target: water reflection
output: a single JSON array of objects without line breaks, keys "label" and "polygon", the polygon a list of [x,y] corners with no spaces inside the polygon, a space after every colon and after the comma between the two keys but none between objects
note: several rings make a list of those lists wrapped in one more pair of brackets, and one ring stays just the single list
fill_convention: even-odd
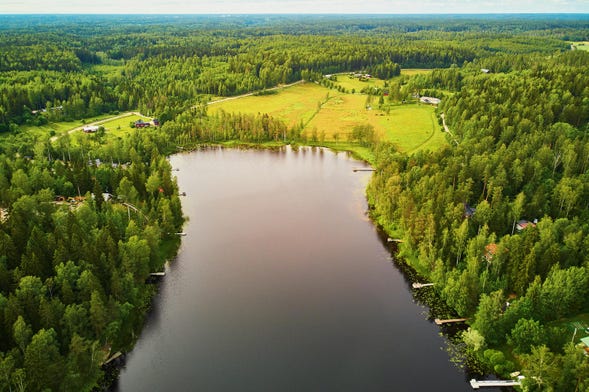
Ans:
[{"label": "water reflection", "polygon": [[370,173],[351,171],[362,164],[344,155],[318,149],[300,148],[298,152],[287,148],[279,151],[251,151],[214,149],[171,157],[172,165],[181,169],[177,172],[179,187],[188,193],[182,200],[185,213],[189,218],[180,254],[169,270],[155,304],[157,311],[150,319],[135,350],[129,355],[117,388],[121,391],[193,390],[198,391],[384,391],[469,390],[462,373],[451,364],[444,350],[445,342],[434,325],[425,320],[422,307],[415,304],[403,276],[390,261],[390,254],[367,219],[364,192]]}]

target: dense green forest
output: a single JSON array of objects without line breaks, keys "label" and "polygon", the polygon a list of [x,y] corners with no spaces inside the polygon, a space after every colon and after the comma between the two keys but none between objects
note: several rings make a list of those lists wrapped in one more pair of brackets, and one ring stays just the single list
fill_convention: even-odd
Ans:
[{"label": "dense green forest", "polygon": [[[570,51],[570,41],[589,41],[589,18],[583,15],[447,16],[251,16],[247,17],[179,16],[0,16],[0,362],[0,391],[25,390],[82,391],[96,387],[104,374],[100,366],[112,353],[131,349],[157,287],[146,282],[176,250],[183,220],[178,191],[166,155],[182,149],[220,141],[303,143],[300,126],[290,127],[266,114],[207,113],[207,104],[213,97],[238,95],[304,79],[333,87],[322,75],[360,70],[387,81],[387,91],[375,92],[394,105],[421,94],[443,98],[437,110],[449,128],[448,145],[438,151],[401,155],[393,144],[371,140],[376,171],[368,190],[372,216],[385,230],[404,239],[400,252],[415,269],[436,284],[436,291],[461,316],[469,317],[470,329],[463,334],[469,352],[500,376],[519,369],[527,376],[524,389],[568,391],[589,389],[589,361],[571,342],[571,333],[558,321],[589,312],[589,227],[586,222],[589,217],[589,52]],[[110,137],[104,133],[60,135],[26,132],[29,127],[133,110],[160,118],[161,127],[142,129],[123,137]],[[398,76],[401,68],[435,69],[415,76]]]}]

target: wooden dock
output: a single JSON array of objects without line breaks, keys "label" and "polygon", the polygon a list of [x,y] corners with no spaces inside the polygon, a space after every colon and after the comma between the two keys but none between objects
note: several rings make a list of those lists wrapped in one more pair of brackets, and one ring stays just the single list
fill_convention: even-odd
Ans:
[{"label": "wooden dock", "polygon": [[361,171],[359,172],[370,171],[375,171],[375,169],[369,168],[357,168],[353,169],[353,172],[357,172]]},{"label": "wooden dock", "polygon": [[107,365],[113,361],[117,360],[119,358],[123,355],[121,352],[117,352],[101,364],[103,365]]},{"label": "wooden dock", "polygon": [[434,321],[437,325],[441,325],[449,323],[454,323],[463,322],[468,320],[467,318],[463,318],[449,319],[444,320],[436,318]]},{"label": "wooden dock", "polygon": [[399,239],[387,238],[387,242],[403,243],[404,241],[405,240]]},{"label": "wooden dock", "polygon": [[521,386],[521,380],[483,380],[479,381],[471,378],[470,383],[473,389],[478,389],[481,387],[494,387],[515,386]]},{"label": "wooden dock", "polygon": [[425,287],[433,286],[435,284],[433,283],[422,283],[416,282],[412,284],[412,287],[415,289],[419,289]]},{"label": "wooden dock", "polygon": [[152,272],[154,273],[150,273],[148,277],[146,279],[145,283],[150,284],[154,284],[158,283],[162,281],[166,274],[165,272]]}]

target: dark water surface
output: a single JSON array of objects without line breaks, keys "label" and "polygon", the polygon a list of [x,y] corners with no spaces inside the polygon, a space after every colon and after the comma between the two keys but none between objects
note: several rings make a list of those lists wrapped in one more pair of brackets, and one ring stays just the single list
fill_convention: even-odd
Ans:
[{"label": "dark water surface", "polygon": [[437,327],[425,319],[424,309],[414,302],[407,283],[393,264],[374,227],[365,215],[366,206],[364,190],[371,173],[351,171],[364,164],[326,150],[304,148],[297,151],[251,151],[215,149],[173,156],[171,162],[177,173],[180,190],[188,194],[183,200],[184,213],[189,217],[179,256],[169,267],[150,317],[136,347],[128,356],[118,384],[118,391],[400,391],[471,391],[463,372],[450,363],[444,348],[446,344]]}]

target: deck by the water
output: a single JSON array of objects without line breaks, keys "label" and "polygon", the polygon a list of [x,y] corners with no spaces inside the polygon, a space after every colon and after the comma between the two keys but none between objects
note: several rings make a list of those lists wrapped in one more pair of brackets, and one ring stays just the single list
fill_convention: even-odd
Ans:
[{"label": "deck by the water", "polygon": [[465,318],[447,319],[445,320],[436,318],[434,321],[437,325],[440,325],[448,323],[452,323],[463,322],[469,319]]},{"label": "deck by the water", "polygon": [[118,359],[124,355],[120,352],[117,352],[111,356],[101,364],[103,365],[107,365],[112,362]]},{"label": "deck by the water", "polygon": [[514,386],[521,386],[521,380],[483,380],[479,381],[471,378],[470,383],[473,389],[478,389],[481,387],[493,387]]},{"label": "deck by the water", "polygon": [[422,283],[416,282],[412,284],[412,287],[415,289],[417,289],[425,287],[433,286],[435,284],[433,283]]}]

